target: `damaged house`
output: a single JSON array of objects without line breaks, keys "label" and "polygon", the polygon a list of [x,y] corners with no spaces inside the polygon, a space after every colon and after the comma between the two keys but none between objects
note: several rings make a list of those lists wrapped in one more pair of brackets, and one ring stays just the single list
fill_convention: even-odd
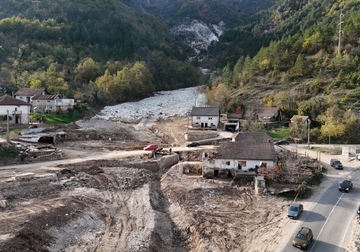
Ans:
[{"label": "damaged house", "polygon": [[277,155],[271,139],[268,135],[262,132],[249,132],[245,133],[239,133],[233,136],[232,141],[223,143],[217,147],[215,152],[210,153],[208,152],[204,152],[202,157],[203,169],[203,177],[215,177],[225,175],[231,177],[243,177],[250,176],[255,177],[258,173],[258,169],[261,167],[268,169],[273,168],[277,160]]}]

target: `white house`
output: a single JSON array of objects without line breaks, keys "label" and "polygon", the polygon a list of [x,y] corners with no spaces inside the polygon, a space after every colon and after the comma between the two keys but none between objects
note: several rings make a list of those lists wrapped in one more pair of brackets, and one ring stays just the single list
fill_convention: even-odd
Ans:
[{"label": "white house", "polygon": [[192,122],[192,127],[198,128],[202,128],[217,129],[219,125],[220,119],[220,109],[217,107],[193,107],[191,112]]},{"label": "white house", "polygon": [[25,88],[21,88],[14,94],[15,98],[31,104],[32,102],[32,98],[37,95],[44,95],[46,94],[45,89],[39,89]]},{"label": "white house", "polygon": [[28,103],[21,100],[19,100],[7,95],[5,95],[0,97],[0,115],[3,120],[8,113],[10,118],[9,123],[14,124],[28,124],[30,121],[30,110],[31,104]]},{"label": "white house", "polygon": [[223,143],[218,147],[215,152],[211,153],[204,152],[202,157],[203,169],[203,176],[208,177],[212,177],[225,172],[234,177],[237,176],[256,176],[258,168],[262,167],[267,168],[272,168],[276,162],[277,156],[275,149],[270,137],[264,133],[260,132],[248,132],[246,133],[239,133],[232,141]]}]

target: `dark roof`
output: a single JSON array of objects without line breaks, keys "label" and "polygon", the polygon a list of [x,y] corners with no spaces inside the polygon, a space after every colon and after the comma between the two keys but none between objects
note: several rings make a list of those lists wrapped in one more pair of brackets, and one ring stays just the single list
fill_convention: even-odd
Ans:
[{"label": "dark roof", "polygon": [[30,96],[41,95],[44,91],[45,93],[45,89],[36,89],[26,88],[22,88],[18,90],[15,94],[17,96]]},{"label": "dark roof", "polygon": [[0,97],[0,105],[19,105],[17,106],[24,105],[31,106],[30,104],[21,100],[13,98],[13,97],[6,95]]},{"label": "dark roof", "polygon": [[272,142],[272,138],[265,133],[263,132],[241,132],[236,134],[235,140],[236,142],[253,143],[270,143]]},{"label": "dark roof", "polygon": [[225,159],[248,160],[259,160],[268,161],[266,160],[276,161],[277,157],[275,149],[272,143],[268,142],[257,143],[251,142],[253,143],[237,142],[225,142],[220,145],[217,149],[215,156],[216,159]]},{"label": "dark roof", "polygon": [[279,110],[279,108],[275,107],[262,107],[259,109],[258,116],[261,118],[270,118],[274,116]]},{"label": "dark roof", "polygon": [[53,100],[58,99],[58,95],[37,95],[33,97],[33,100]]},{"label": "dark roof", "polygon": [[191,116],[220,116],[220,111],[219,107],[193,107],[191,112]]}]

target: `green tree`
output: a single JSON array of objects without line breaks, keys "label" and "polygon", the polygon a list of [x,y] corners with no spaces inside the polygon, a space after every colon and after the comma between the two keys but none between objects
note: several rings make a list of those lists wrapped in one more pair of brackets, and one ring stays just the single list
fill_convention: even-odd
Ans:
[{"label": "green tree", "polygon": [[100,65],[91,58],[87,58],[83,59],[77,66],[74,71],[75,75],[75,82],[76,82],[81,85],[82,84],[86,84],[90,82],[91,81],[95,81],[95,79],[101,75],[101,69]]}]

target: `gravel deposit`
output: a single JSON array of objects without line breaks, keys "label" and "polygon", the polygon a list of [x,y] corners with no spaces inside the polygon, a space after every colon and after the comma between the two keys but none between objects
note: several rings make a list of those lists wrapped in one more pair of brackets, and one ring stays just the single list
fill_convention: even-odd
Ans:
[{"label": "gravel deposit", "polygon": [[206,106],[206,99],[203,86],[196,87],[186,88],[172,91],[165,91],[157,92],[154,96],[135,102],[127,102],[112,106],[107,106],[97,115],[90,120],[105,120],[118,121],[132,123],[138,123],[141,119],[146,118],[156,120],[160,118],[165,118],[173,116],[184,116],[189,112],[190,112],[193,106]]}]

